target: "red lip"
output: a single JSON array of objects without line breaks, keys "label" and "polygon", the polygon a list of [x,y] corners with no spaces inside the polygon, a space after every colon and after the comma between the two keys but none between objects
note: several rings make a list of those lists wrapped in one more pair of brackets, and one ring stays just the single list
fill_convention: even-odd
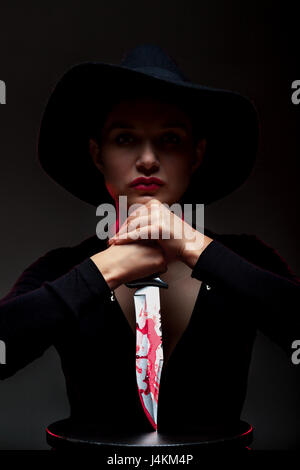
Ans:
[{"label": "red lip", "polygon": [[130,186],[134,186],[138,184],[148,185],[152,184],[163,185],[164,183],[163,181],[158,178],[154,177],[150,177],[148,178],[144,177],[140,177],[135,179],[130,183]]}]

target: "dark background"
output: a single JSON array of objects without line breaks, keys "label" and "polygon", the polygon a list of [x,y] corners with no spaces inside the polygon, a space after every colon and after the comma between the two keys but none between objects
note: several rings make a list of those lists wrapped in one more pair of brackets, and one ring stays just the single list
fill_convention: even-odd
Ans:
[{"label": "dark background", "polygon": [[[296,36],[299,27],[293,2],[259,1],[144,1],[60,1],[2,2],[0,8],[0,79],[7,83],[7,104],[0,106],[0,208],[1,212],[0,279],[0,297],[4,296],[26,267],[51,248],[76,244],[94,234],[97,221],[95,208],[80,201],[51,181],[38,165],[36,154],[37,134],[42,113],[52,88],[64,72],[74,64],[89,60],[118,63],[126,50],[140,43],[155,43],[169,51],[192,80],[199,83],[239,91],[254,100],[260,116],[262,137],[255,169],[246,183],[231,195],[207,207],[205,214],[206,226],[220,233],[253,233],[276,249],[296,273],[300,276],[300,255],[297,245],[300,233],[298,219],[300,195],[299,179],[299,124],[300,108],[291,103],[291,82],[300,78]],[[249,379],[249,387],[243,415],[255,428],[254,449],[295,449],[300,446],[300,371],[281,350],[267,339],[259,335],[255,344]],[[69,410],[59,358],[52,347],[42,357],[0,384],[0,449],[46,449],[45,428],[50,423],[68,416]],[[295,330],[295,339],[299,339],[300,332]],[[77,92],[84,95],[84,88]]]}]

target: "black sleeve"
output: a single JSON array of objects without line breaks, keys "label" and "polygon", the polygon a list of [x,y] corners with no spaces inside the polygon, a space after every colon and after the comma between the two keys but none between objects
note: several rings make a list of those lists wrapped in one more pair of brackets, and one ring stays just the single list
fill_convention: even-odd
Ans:
[{"label": "black sleeve", "polygon": [[91,259],[87,258],[61,276],[54,279],[51,269],[62,255],[62,248],[48,253],[24,271],[11,290],[0,302],[0,340],[4,342],[6,354],[5,363],[0,363],[0,379],[5,379],[43,354],[47,348],[51,346],[64,328],[71,322],[76,322],[79,317],[87,312],[94,302],[100,302],[110,295],[110,289],[101,273]]},{"label": "black sleeve", "polygon": [[253,235],[241,235],[239,252],[229,248],[219,241],[215,240],[209,244],[199,257],[191,275],[211,286],[220,286],[231,291],[233,295],[240,295],[244,300],[245,309],[251,307],[258,328],[284,349],[288,354],[292,353],[291,345],[294,340],[300,338],[299,306],[300,302],[300,280],[292,271],[280,255],[272,248]]}]

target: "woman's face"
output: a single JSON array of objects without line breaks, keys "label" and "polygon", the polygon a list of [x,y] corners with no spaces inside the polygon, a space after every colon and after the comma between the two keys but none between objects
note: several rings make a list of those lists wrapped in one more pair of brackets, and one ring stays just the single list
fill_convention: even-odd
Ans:
[{"label": "woman's face", "polygon": [[[90,138],[90,152],[96,166],[104,175],[106,187],[117,204],[119,195],[126,195],[128,208],[133,203],[143,204],[154,198],[169,205],[180,200],[189,185],[191,175],[201,163],[205,149],[205,139],[194,142],[192,131],[192,124],[188,115],[180,108],[174,104],[147,97],[139,98],[124,99],[114,106],[107,116],[101,131],[100,144]],[[144,187],[131,186],[132,181],[139,177],[147,178],[152,177],[160,179],[163,184],[153,187]]]}]

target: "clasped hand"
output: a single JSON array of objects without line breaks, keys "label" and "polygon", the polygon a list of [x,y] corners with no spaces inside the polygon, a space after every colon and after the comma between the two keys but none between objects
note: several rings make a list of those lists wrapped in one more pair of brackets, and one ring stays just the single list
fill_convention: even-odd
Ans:
[{"label": "clasped hand", "polygon": [[164,253],[167,263],[176,260],[182,261],[189,265],[193,262],[191,256],[196,260],[203,250],[211,240],[203,234],[196,230],[190,225],[171,211],[162,203],[156,199],[151,200],[132,211],[117,233],[108,241],[109,246],[116,244],[118,245],[149,240],[152,244],[154,240],[159,244]]}]

